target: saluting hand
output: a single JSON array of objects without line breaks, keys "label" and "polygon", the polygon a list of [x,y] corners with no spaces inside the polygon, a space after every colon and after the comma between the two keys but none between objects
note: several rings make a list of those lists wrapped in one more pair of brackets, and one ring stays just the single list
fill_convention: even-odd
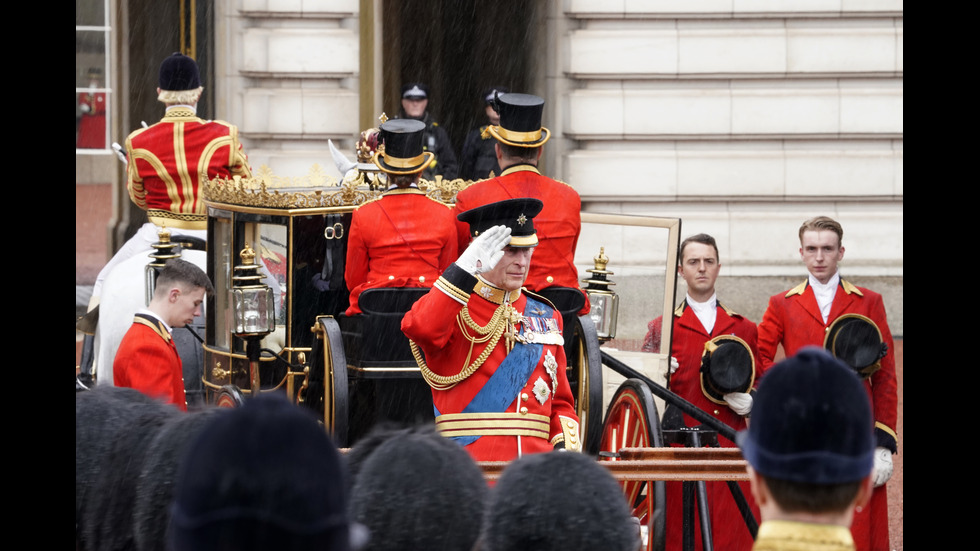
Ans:
[{"label": "saluting hand", "polygon": [[499,225],[491,228],[473,240],[456,262],[459,267],[472,275],[490,271],[500,260],[504,254],[503,249],[510,241],[511,230],[508,226]]}]

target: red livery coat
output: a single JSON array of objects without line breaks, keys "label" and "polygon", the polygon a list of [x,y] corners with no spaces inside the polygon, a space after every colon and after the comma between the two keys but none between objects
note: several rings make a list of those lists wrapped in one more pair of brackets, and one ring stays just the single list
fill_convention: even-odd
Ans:
[{"label": "red livery coat", "polygon": [[[687,306],[686,300],[674,311],[671,355],[678,360],[678,370],[670,377],[670,390],[737,431],[747,428],[745,418],[731,410],[728,406],[715,403],[707,398],[701,388],[700,377],[701,358],[707,341],[720,335],[734,335],[745,341],[758,362],[757,324],[718,303],[714,328],[710,334],[704,328],[693,309]],[[716,549],[750,551],[754,543],[726,482],[706,482],[713,540]],[[682,482],[668,482],[666,498],[669,518],[666,540],[667,550],[681,550],[683,545],[682,518]],[[650,322],[643,347],[643,351],[660,352],[662,316]],[[760,520],[760,511],[752,496],[749,482],[739,482],[741,489],[751,507],[756,520]],[[695,510],[695,549],[701,549],[700,521]],[[718,440],[721,447],[736,447],[736,444],[719,435]],[[699,426],[699,422],[685,414],[684,421],[687,427]]]},{"label": "red livery coat", "polygon": [[345,274],[345,280],[350,292],[350,305],[346,312],[348,316],[359,314],[358,297],[366,289],[382,287],[431,287],[443,271],[457,258],[455,224],[449,206],[432,199],[416,188],[389,190],[380,199],[363,204],[354,211],[348,238]]},{"label": "red livery coat", "polygon": [[[533,220],[539,243],[535,250],[525,285],[527,289],[536,292],[551,286],[580,288],[577,268],[573,262],[581,227],[581,200],[576,191],[568,185],[542,175],[534,165],[520,164],[503,170],[501,176],[473,184],[457,194],[454,215],[491,203],[516,198],[536,198],[543,202],[544,208]],[[464,251],[470,240],[469,225],[457,220],[458,250]],[[585,303],[579,315],[587,314],[591,306],[586,297]]]},{"label": "red livery coat", "polygon": [[82,113],[79,123],[76,145],[77,148],[106,149],[106,92],[86,92],[79,94],[79,103]]},{"label": "red livery coat", "polygon": [[[812,288],[806,281],[789,291],[772,296],[759,328],[759,347],[763,370],[772,365],[778,345],[782,345],[786,356],[792,356],[802,347],[810,345],[822,346],[827,328],[840,315],[852,313],[866,316],[877,325],[888,348],[887,354],[881,361],[881,368],[864,382],[872,404],[877,445],[897,451],[897,382],[894,354],[894,345],[881,295],[868,289],[856,286],[841,279],[828,316],[828,323],[824,322]],[[875,489],[868,507],[855,514],[851,529],[858,551],[887,550],[889,546],[886,484]]]},{"label": "red livery coat", "polygon": [[113,362],[113,377],[115,386],[133,388],[153,397],[175,405],[183,411],[187,411],[184,383],[182,373],[182,364],[170,334],[160,321],[145,315],[137,315],[132,326],[123,337]]},{"label": "red livery coat", "polygon": [[[478,461],[509,461],[523,454],[552,451],[558,442],[563,442],[571,449],[575,443],[565,440],[571,434],[578,438],[578,418],[575,412],[571,391],[566,375],[566,362],[563,345],[545,343],[531,375],[504,412],[539,415],[549,419],[548,437],[540,437],[486,434],[464,447]],[[446,281],[445,273],[434,288],[416,303],[403,319],[402,330],[423,352],[428,369],[437,375],[447,377],[456,375],[484,352],[487,342],[472,344],[463,333],[464,322],[459,318],[464,305],[439,289]],[[507,356],[506,337],[502,336],[481,366],[473,373],[450,388],[443,390],[432,388],[433,403],[439,415],[462,413]],[[499,306],[474,292],[468,296],[460,295],[473,322],[482,326],[487,325]],[[557,362],[557,388],[541,403],[535,395],[534,388],[540,379],[550,388],[553,383],[545,365],[550,361]],[[514,291],[513,305],[519,313],[524,313],[528,302],[524,292]],[[556,310],[551,317],[561,329],[561,316]],[[456,286],[456,290],[473,288],[473,284]],[[446,273],[463,272],[453,265]],[[451,281],[461,281],[451,276]]]},{"label": "red livery coat", "polygon": [[251,178],[251,173],[235,126],[223,121],[206,121],[197,117],[194,111],[184,106],[169,107],[162,121],[149,127],[133,131],[126,140],[128,159],[128,191],[133,202],[146,211],[150,221],[157,225],[185,229],[206,229],[206,209],[201,197],[201,181],[203,176],[211,178],[239,176]]}]

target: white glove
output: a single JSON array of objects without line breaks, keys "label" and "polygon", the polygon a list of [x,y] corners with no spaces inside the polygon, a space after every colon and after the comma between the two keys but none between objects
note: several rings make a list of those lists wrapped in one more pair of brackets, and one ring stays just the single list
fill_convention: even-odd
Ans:
[{"label": "white glove", "polygon": [[679,363],[675,357],[671,356],[669,365],[668,369],[664,374],[664,379],[666,380],[670,378],[670,375],[674,374],[679,368]]},{"label": "white glove", "polygon": [[873,485],[877,488],[883,485],[889,480],[893,473],[893,467],[892,454],[889,449],[882,447],[877,447],[874,453],[874,464],[872,474]]},{"label": "white glove", "polygon": [[753,399],[751,395],[747,393],[737,392],[724,394],[723,399],[733,411],[739,415],[746,416],[750,414],[753,403]]},{"label": "white glove", "polygon": [[492,270],[504,255],[503,249],[510,241],[511,230],[508,226],[499,225],[491,228],[473,240],[456,262],[458,266],[469,274],[474,275]]}]

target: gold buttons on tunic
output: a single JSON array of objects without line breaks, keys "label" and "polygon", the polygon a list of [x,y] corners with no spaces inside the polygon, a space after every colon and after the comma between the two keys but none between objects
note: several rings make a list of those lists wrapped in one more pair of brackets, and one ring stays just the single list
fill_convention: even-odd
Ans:
[{"label": "gold buttons on tunic", "polygon": [[392,280],[396,277],[392,275],[389,275],[389,278],[387,279]]},{"label": "gold buttons on tunic", "polygon": [[575,424],[574,421],[568,421],[567,420],[566,425],[569,429],[573,429],[575,428]]},{"label": "gold buttons on tunic", "polygon": [[527,401],[529,397],[527,393],[523,393],[522,392],[521,397],[522,402],[526,402]]},{"label": "gold buttons on tunic", "polygon": [[528,408],[526,407],[522,407],[520,408],[520,412],[522,415],[526,415],[528,412]]},{"label": "gold buttons on tunic", "polygon": [[425,281],[425,276],[419,276],[419,278],[418,278],[420,283],[424,283]]},{"label": "gold buttons on tunic", "polygon": [[546,281],[549,283],[553,283],[554,279],[551,275],[547,276]]}]

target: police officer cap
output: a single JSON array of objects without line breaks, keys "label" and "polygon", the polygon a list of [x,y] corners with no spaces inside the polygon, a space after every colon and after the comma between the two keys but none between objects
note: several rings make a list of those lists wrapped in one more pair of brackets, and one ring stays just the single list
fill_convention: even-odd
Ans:
[{"label": "police officer cap", "polygon": [[544,99],[534,95],[518,93],[497,93],[492,106],[500,115],[500,125],[488,127],[489,132],[498,140],[509,145],[521,147],[538,147],[544,144],[550,137],[550,130],[541,126],[544,103]]},{"label": "police officer cap", "polygon": [[493,105],[495,97],[499,94],[501,95],[509,92],[509,88],[502,86],[496,86],[487,89],[482,92],[481,95],[487,105]]},{"label": "police officer cap", "polygon": [[516,198],[488,204],[463,212],[457,216],[458,220],[469,224],[471,237],[476,237],[492,227],[502,225],[511,228],[511,240],[508,246],[517,247],[532,247],[537,245],[538,241],[532,220],[543,209],[543,204],[540,200],[532,198]]},{"label": "police officer cap", "polygon": [[880,360],[886,355],[888,348],[884,342],[879,328],[870,318],[857,314],[845,314],[834,320],[828,328],[825,336],[824,347],[833,355],[855,370],[861,377],[866,378],[881,368]]},{"label": "police officer cap", "polygon": [[384,172],[394,174],[413,174],[424,170],[434,159],[434,153],[423,150],[423,134],[426,126],[423,122],[412,119],[395,119],[384,122],[379,128],[379,134],[378,138],[379,146],[373,157],[375,164]]},{"label": "police officer cap", "polygon": [[170,537],[171,548],[187,551],[226,549],[248,550],[271,549],[336,549],[344,551],[362,543],[366,536],[363,528],[352,530],[347,513],[347,497],[341,455],[324,430],[311,415],[283,398],[269,395],[251,398],[242,406],[215,416],[192,442],[184,456],[177,476]]},{"label": "police officer cap", "polygon": [[414,82],[412,83],[404,84],[401,89],[401,97],[404,99],[427,99],[429,91],[429,87],[425,84],[420,82]]},{"label": "police officer cap", "polygon": [[797,354],[775,365],[763,375],[755,397],[749,429],[738,432],[736,440],[745,458],[752,467],[764,476],[788,481],[819,484],[841,484],[859,481],[872,471],[875,444],[870,402],[863,384],[851,369],[819,347],[806,347]]},{"label": "police officer cap", "polygon": [[166,91],[177,91],[194,90],[202,86],[198,65],[194,59],[176,51],[162,62],[159,73],[159,89]]}]

